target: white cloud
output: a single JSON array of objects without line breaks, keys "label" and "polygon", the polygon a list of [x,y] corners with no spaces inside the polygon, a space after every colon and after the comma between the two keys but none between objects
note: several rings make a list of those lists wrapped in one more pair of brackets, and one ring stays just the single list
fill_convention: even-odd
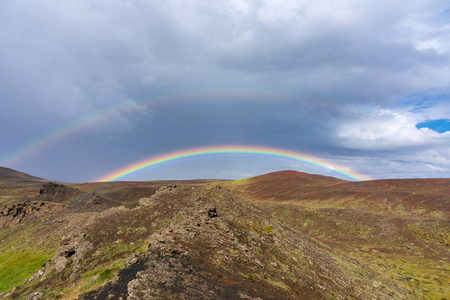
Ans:
[{"label": "white cloud", "polygon": [[449,135],[445,134],[441,134],[428,128],[417,128],[416,124],[423,120],[423,114],[414,113],[402,111],[396,111],[388,109],[374,109],[376,110],[363,111],[359,110],[350,114],[352,118],[348,121],[344,121],[337,129],[336,134],[340,140],[342,146],[355,149],[365,149],[374,150],[391,149],[400,147],[421,146],[426,146],[430,147],[439,145],[450,142]]},{"label": "white cloud", "polygon": [[444,178],[450,176],[450,151],[448,145],[430,147],[420,147],[404,148],[399,151],[371,151],[358,155],[335,157],[331,158],[341,165],[346,166],[359,173],[368,175],[373,179],[398,178],[426,178],[431,177]]}]

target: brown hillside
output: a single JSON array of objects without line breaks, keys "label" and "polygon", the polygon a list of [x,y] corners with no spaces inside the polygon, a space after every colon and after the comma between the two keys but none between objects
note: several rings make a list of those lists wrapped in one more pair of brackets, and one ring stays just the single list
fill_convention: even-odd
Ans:
[{"label": "brown hillside", "polygon": [[33,196],[37,194],[41,187],[43,183],[47,182],[47,180],[33,176],[29,175],[28,174],[3,167],[0,167],[0,206],[3,205],[22,202],[26,201],[26,197]]},{"label": "brown hillside", "polygon": [[[363,261],[389,278],[412,291],[421,299],[448,299],[450,290],[445,283],[450,281],[448,259],[450,255],[450,179],[407,179],[379,180],[360,182],[341,181],[336,184],[312,185],[304,184],[306,178],[298,178],[294,172],[279,172],[228,183],[228,187],[237,194],[255,202],[281,219],[292,228],[328,246],[335,251],[341,251],[357,260]],[[317,177],[305,174],[304,177],[312,179]]]},{"label": "brown hillside", "polygon": [[294,171],[280,171],[241,180],[230,182],[229,186],[239,193],[253,200],[262,200],[285,201],[296,199],[297,195],[301,195],[306,191],[338,184],[346,181],[337,178],[320,175],[315,175]]},{"label": "brown hillside", "polygon": [[0,184],[3,184],[7,182],[11,184],[27,183],[42,182],[46,182],[46,180],[41,178],[36,177],[22,172],[16,171],[12,169],[3,167],[0,167]]},{"label": "brown hillside", "polygon": [[282,171],[228,183],[229,188],[242,197],[255,201],[266,201],[296,205],[313,208],[349,208],[360,209],[386,215],[401,217],[420,218],[426,218],[430,217],[444,219],[450,216],[450,179],[410,179],[378,180],[359,182],[346,181],[330,177],[287,171]]}]

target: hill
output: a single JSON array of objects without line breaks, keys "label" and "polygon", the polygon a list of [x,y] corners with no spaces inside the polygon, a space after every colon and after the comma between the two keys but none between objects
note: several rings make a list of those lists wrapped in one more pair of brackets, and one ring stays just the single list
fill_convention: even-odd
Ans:
[{"label": "hill", "polygon": [[440,299],[448,297],[450,289],[443,286],[450,280],[448,273],[450,220],[450,179],[398,179],[357,182],[334,180],[327,177],[290,172],[278,172],[239,181],[227,183],[227,187],[236,194],[258,204],[278,217],[292,228],[330,247],[333,251],[343,252],[357,260],[362,260],[373,269],[383,273],[387,277],[415,293],[419,299]]},{"label": "hill", "polygon": [[5,183],[15,184],[24,183],[44,182],[47,180],[40,178],[36,177],[28,174],[11,169],[10,168],[0,167],[0,183],[4,184]]},{"label": "hill", "polygon": [[307,174],[293,171],[281,171],[237,181],[224,183],[237,194],[245,198],[260,202],[268,202],[281,203],[313,208],[340,208],[357,209],[389,216],[416,218],[448,219],[450,211],[449,199],[450,191],[450,179],[399,179],[366,181],[360,182],[346,181],[327,176]]},{"label": "hill", "polygon": [[[0,299],[187,299],[442,299],[448,296],[449,264],[448,179],[390,180],[363,182],[351,182],[329,177],[289,171],[282,171],[241,180],[220,182],[213,180],[93,183],[75,184],[51,183],[41,179],[39,190],[22,202],[18,198],[0,208],[0,294]],[[14,178],[9,178],[11,190],[22,188]]]},{"label": "hill", "polygon": [[33,176],[28,174],[4,167],[0,167],[0,205],[4,204],[25,202],[28,196],[34,196],[40,189],[43,183],[47,182],[47,180]]}]

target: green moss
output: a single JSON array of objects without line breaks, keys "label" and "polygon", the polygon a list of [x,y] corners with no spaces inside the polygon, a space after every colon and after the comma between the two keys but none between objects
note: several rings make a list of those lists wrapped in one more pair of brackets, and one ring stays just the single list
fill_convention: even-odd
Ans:
[{"label": "green moss", "polygon": [[264,229],[263,227],[263,231],[269,233],[270,233],[274,231],[273,227],[269,225],[267,225]]},{"label": "green moss", "polygon": [[303,224],[304,227],[306,227],[314,222],[310,220],[306,220]]},{"label": "green moss", "polygon": [[171,223],[172,219],[169,218],[165,218],[167,219],[158,220],[159,225],[163,226],[167,226],[168,225]]},{"label": "green moss", "polygon": [[250,274],[249,273],[246,277],[247,279],[253,282],[255,281],[255,279],[254,275]]},{"label": "green moss", "polygon": [[274,231],[274,229],[271,225],[258,222],[254,223],[256,224],[249,223],[251,224],[247,224],[247,227],[251,228],[257,231],[260,231],[270,233]]},{"label": "green moss", "polygon": [[102,282],[109,279],[112,279],[114,275],[114,272],[120,268],[108,268],[100,273],[98,279],[97,277],[96,282]]},{"label": "green moss", "polygon": [[0,293],[10,290],[15,286],[23,283],[24,279],[28,279],[34,272],[40,269],[45,262],[52,256],[45,252],[13,251],[8,251],[0,254]]},{"label": "green moss", "polygon": [[82,280],[77,284],[81,289],[81,291],[85,292],[102,285],[113,278],[116,271],[122,269],[126,260],[122,259],[115,261],[106,267],[104,266],[100,266],[91,271],[87,272],[81,276]]},{"label": "green moss", "polygon": [[289,216],[291,213],[291,211],[289,210],[286,210],[282,211],[282,216],[285,217]]},{"label": "green moss", "polygon": [[425,299],[441,299],[450,293],[450,288],[443,283],[450,281],[448,273],[450,268],[448,264],[439,264],[433,260],[421,257],[398,255],[389,255],[389,257],[385,254],[377,253],[377,255],[366,255],[366,261],[370,262],[373,269],[377,269],[387,279],[395,278],[396,282],[410,290],[414,290],[416,294]]},{"label": "green moss", "polygon": [[266,281],[273,285],[274,285],[281,288],[285,290],[290,290],[289,285],[288,287],[285,283],[272,280],[268,279],[266,279]]}]

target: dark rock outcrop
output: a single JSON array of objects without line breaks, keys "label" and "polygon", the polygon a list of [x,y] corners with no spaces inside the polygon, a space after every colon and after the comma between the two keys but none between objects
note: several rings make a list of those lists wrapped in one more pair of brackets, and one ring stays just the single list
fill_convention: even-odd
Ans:
[{"label": "dark rock outcrop", "polygon": [[0,209],[0,227],[9,227],[20,223],[26,218],[32,215],[38,217],[42,216],[44,214],[62,209],[61,205],[55,203],[45,202],[31,202],[27,203],[23,203],[8,205],[3,207],[3,209]]},{"label": "dark rock outcrop", "polygon": [[90,192],[82,194],[68,204],[67,206],[71,211],[78,212],[90,212],[101,211],[106,210],[110,208],[115,207],[122,205],[119,201],[110,200],[101,196],[94,192]]},{"label": "dark rock outcrop", "polygon": [[44,184],[39,193],[39,195],[34,198],[34,201],[44,201],[62,203],[66,205],[69,210],[76,212],[81,212],[102,211],[112,207],[120,206],[121,204],[119,201],[111,200],[101,196],[94,192],[85,192],[79,189],[70,187],[69,186],[52,182],[49,182]]},{"label": "dark rock outcrop", "polygon": [[39,192],[39,196],[36,196],[35,201],[46,201],[51,202],[64,203],[71,200],[75,198],[83,193],[81,190],[52,182],[48,182],[43,185]]}]

